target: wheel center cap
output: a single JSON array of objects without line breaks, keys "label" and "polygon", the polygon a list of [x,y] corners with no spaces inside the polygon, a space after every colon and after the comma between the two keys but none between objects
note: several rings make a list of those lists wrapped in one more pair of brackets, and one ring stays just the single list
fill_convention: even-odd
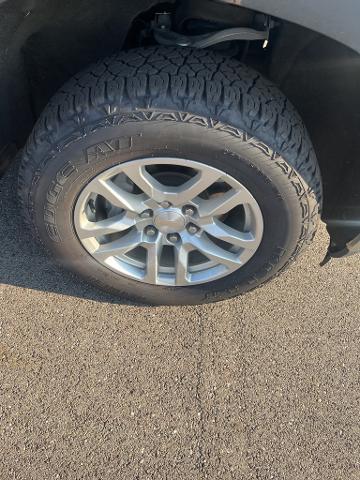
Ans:
[{"label": "wheel center cap", "polygon": [[181,231],[185,228],[185,219],[183,215],[177,211],[169,209],[170,210],[164,210],[155,215],[154,219],[154,223],[160,232],[165,233],[173,233]]}]

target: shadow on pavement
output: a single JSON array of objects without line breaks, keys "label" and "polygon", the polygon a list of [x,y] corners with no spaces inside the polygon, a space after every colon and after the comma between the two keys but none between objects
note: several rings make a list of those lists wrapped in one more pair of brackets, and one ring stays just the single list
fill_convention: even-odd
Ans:
[{"label": "shadow on pavement", "polygon": [[99,291],[79,278],[55,265],[33,238],[22,221],[17,200],[17,175],[18,165],[14,164],[0,180],[0,233],[1,245],[0,268],[0,283],[36,290],[52,292],[68,296],[109,303],[130,304],[127,300],[116,298],[109,294]]}]

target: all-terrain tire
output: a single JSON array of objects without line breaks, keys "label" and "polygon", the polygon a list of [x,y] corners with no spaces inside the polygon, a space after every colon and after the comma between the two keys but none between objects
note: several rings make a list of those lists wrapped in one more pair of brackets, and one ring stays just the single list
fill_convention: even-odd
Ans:
[{"label": "all-terrain tire", "polygon": [[[318,221],[322,202],[321,178],[314,150],[303,122],[287,98],[269,81],[253,70],[233,59],[223,57],[210,51],[179,48],[152,47],[123,52],[100,61],[74,77],[55,95],[40,117],[23,151],[19,175],[19,195],[24,217],[38,239],[59,262],[98,286],[115,294],[147,303],[183,304],[216,301],[243,293],[265,282],[284,269],[313,239]],[[81,190],[97,173],[118,163],[143,156],[168,156],[170,152],[186,158],[207,162],[203,156],[205,151],[210,164],[244,181],[251,192],[258,192],[258,201],[268,213],[262,246],[250,262],[226,278],[207,284],[188,287],[166,287],[147,285],[122,277],[96,263],[78,242],[73,225],[74,203]],[[106,141],[117,138],[116,148]]]}]

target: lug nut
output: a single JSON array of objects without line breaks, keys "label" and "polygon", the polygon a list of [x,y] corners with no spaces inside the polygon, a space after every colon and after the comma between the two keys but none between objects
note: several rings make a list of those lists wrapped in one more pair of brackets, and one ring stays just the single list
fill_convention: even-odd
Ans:
[{"label": "lug nut", "polygon": [[195,207],[194,207],[190,205],[183,207],[183,213],[188,216],[192,216],[194,215],[196,211]]},{"label": "lug nut", "polygon": [[152,217],[153,215],[153,211],[149,209],[150,210],[145,210],[145,211],[141,213],[140,217],[144,219],[147,219]]},{"label": "lug nut", "polygon": [[199,230],[199,228],[195,225],[193,224],[189,224],[187,227],[188,232],[193,235],[196,234]]},{"label": "lug nut", "polygon": [[180,239],[180,238],[179,234],[175,233],[172,233],[167,236],[169,242],[173,243],[177,243]]},{"label": "lug nut", "polygon": [[145,230],[145,234],[151,237],[155,236],[157,233],[157,229],[153,226],[147,226]]},{"label": "lug nut", "polygon": [[167,201],[164,201],[160,203],[161,207],[166,209],[171,207],[171,203]]}]

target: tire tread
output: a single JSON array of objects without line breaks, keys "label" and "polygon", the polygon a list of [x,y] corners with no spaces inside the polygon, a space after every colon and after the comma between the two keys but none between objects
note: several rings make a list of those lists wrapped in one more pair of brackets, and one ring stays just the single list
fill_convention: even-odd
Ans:
[{"label": "tire tread", "polygon": [[[19,171],[18,194],[25,223],[34,228],[32,200],[32,195],[37,179],[41,172],[44,155],[39,155],[38,151],[49,152],[60,139],[70,135],[72,131],[87,124],[91,120],[104,118],[109,113],[118,112],[120,108],[133,109],[160,108],[165,104],[174,109],[213,117],[244,130],[264,142],[275,151],[274,158],[280,154],[308,186],[307,197],[309,212],[306,227],[297,249],[281,271],[291,262],[314,237],[320,214],[322,202],[322,187],[320,173],[315,153],[305,126],[296,110],[276,86],[255,71],[234,59],[230,59],[208,50],[197,50],[173,47],[152,47],[122,52],[100,61],[74,76],[53,97],[35,125],[34,129],[21,153],[21,161]],[[35,227],[34,232],[41,242]]]}]

